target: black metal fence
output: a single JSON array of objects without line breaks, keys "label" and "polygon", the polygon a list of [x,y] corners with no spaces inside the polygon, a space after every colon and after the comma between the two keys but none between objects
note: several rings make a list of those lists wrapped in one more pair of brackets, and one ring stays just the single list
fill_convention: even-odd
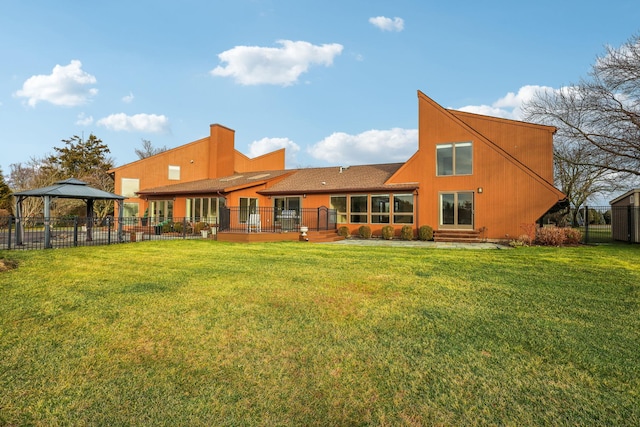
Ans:
[{"label": "black metal fence", "polygon": [[253,232],[279,233],[284,232],[299,232],[300,226],[307,226],[309,231],[332,230],[337,229],[336,220],[336,211],[325,207],[298,209],[285,209],[269,207],[254,207],[250,208],[236,207],[228,207],[220,210],[220,217],[218,223],[220,232],[248,233]]},{"label": "black metal fence", "polygon": [[637,242],[640,213],[640,207],[622,206],[582,206],[576,209],[572,208],[563,211],[557,212],[545,218],[545,221],[556,224],[560,226],[570,226],[579,229],[582,233],[584,243],[609,243],[614,241]]},{"label": "black metal fence", "polygon": [[239,207],[221,208],[219,217],[199,218],[181,218],[163,219],[128,217],[121,219],[110,217],[101,220],[90,221],[82,217],[55,217],[51,218],[37,217],[22,218],[19,228],[15,217],[0,217],[0,250],[60,248],[82,246],[104,245],[154,240],[217,238],[217,233],[249,233],[256,232],[267,233],[300,232],[300,226],[306,226],[310,230],[329,230],[336,229],[336,211],[327,208],[286,210],[270,208],[258,208],[244,209]]}]

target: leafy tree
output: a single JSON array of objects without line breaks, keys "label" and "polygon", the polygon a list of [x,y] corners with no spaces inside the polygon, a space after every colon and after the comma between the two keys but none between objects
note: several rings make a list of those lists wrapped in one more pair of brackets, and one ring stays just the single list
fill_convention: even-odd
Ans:
[{"label": "leafy tree", "polygon": [[167,151],[167,147],[166,146],[154,148],[152,144],[149,140],[142,139],[142,149],[135,149],[135,152],[139,159],[143,159],[158,154],[162,152]]},{"label": "leafy tree", "polygon": [[618,49],[607,47],[606,54],[597,59],[586,79],[582,79],[579,83],[556,91],[539,92],[531,101],[524,105],[525,119],[556,126],[555,151],[556,179],[574,205],[578,206],[594,194],[615,189],[627,179],[640,177],[640,35],[635,35]]},{"label": "leafy tree", "polygon": [[0,170],[0,209],[4,209],[10,213],[13,211],[13,201],[12,192],[10,188],[6,182],[1,168]]},{"label": "leafy tree", "polygon": [[92,134],[86,140],[76,135],[66,140],[62,140],[66,146],[62,147],[53,147],[57,154],[49,156],[47,160],[51,167],[63,178],[75,177],[80,179],[85,176],[93,173],[97,170],[101,170],[105,172],[113,167],[113,160],[106,155],[111,152],[108,147],[103,141]]}]

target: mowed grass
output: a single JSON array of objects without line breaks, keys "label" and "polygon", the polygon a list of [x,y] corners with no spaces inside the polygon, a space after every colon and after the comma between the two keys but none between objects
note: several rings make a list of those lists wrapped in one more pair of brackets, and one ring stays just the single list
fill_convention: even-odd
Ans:
[{"label": "mowed grass", "polygon": [[227,244],[211,241],[165,241],[59,250],[0,253],[0,258],[18,262],[18,268],[0,273],[0,425],[214,425],[218,426],[267,425],[640,425],[640,247],[623,245],[567,248],[521,248],[514,250],[447,250],[345,246],[301,243]]}]

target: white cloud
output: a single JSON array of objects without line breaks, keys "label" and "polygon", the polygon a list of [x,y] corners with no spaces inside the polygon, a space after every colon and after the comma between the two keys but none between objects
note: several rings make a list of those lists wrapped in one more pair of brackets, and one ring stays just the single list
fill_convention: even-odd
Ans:
[{"label": "white cloud", "polygon": [[390,18],[383,16],[369,18],[369,22],[376,27],[383,31],[392,31],[399,32],[404,29],[404,20],[398,17]]},{"label": "white cloud", "polygon": [[297,163],[296,157],[298,152],[300,151],[300,146],[294,142],[287,138],[264,138],[252,142],[249,147],[249,153],[250,157],[257,157],[282,148],[285,148],[285,162],[287,168],[291,168],[296,167]]},{"label": "white cloud", "polygon": [[323,160],[333,164],[351,165],[362,164],[370,164],[392,162],[404,162],[416,152],[418,147],[418,129],[408,129],[394,128],[389,130],[371,130],[355,135],[340,132],[332,134],[321,141],[308,148],[309,154],[316,159]]},{"label": "white cloud", "polygon": [[26,80],[23,85],[22,89],[15,92],[14,96],[27,98],[27,104],[34,108],[38,102],[45,101],[55,105],[64,106],[75,106],[85,104],[91,96],[95,96],[98,92],[98,89],[89,87],[97,82],[96,78],[82,70],[82,63],[78,60],[72,60],[69,65],[64,66],[58,65],[54,67],[50,75],[35,75]]},{"label": "white cloud", "polygon": [[279,40],[280,47],[237,46],[218,55],[221,62],[227,66],[219,66],[211,71],[212,76],[233,77],[236,82],[243,85],[250,85],[269,84],[287,86],[296,83],[300,75],[308,71],[310,65],[321,65],[328,66],[332,65],[334,57],[341,54],[343,46],[339,44],[332,44],[314,45],[308,42],[301,41]]},{"label": "white cloud", "polygon": [[122,100],[123,102],[128,104],[134,101],[134,96],[131,91],[130,93],[122,98]]},{"label": "white cloud", "polygon": [[76,122],[77,125],[83,126],[87,126],[93,123],[94,120],[92,116],[86,116],[85,113],[81,113],[78,115],[78,119]]},{"label": "white cloud", "polygon": [[129,116],[123,113],[113,114],[97,121],[98,125],[114,131],[119,131],[161,133],[165,133],[169,131],[169,121],[167,117],[163,115],[147,114],[136,114],[132,116]]},{"label": "white cloud", "polygon": [[522,105],[532,99],[538,93],[555,90],[553,88],[545,86],[528,85],[520,88],[518,93],[510,92],[490,105],[470,105],[454,109],[456,110],[479,114],[516,120],[522,120]]}]

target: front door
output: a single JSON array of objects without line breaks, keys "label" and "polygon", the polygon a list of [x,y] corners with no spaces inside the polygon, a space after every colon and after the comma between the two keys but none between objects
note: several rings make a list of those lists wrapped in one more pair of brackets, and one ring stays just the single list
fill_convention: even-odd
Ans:
[{"label": "front door", "polygon": [[453,192],[449,193],[440,193],[440,227],[444,229],[473,229],[473,192]]}]

